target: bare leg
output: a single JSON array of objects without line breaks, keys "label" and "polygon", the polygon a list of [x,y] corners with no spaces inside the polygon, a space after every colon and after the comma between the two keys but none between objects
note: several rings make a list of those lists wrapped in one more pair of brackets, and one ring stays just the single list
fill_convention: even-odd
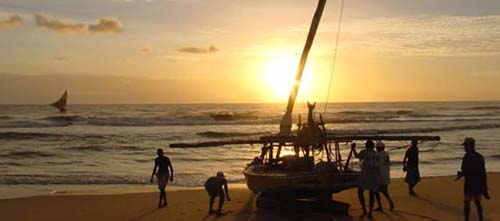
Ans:
[{"label": "bare leg", "polygon": [[358,196],[363,212],[361,216],[362,217],[363,217],[367,214],[366,209],[364,195],[364,190],[362,188],[358,187]]},{"label": "bare leg", "polygon": [[220,195],[219,197],[219,201],[218,214],[222,214],[222,209],[225,199],[225,195]]},{"label": "bare leg", "polygon": [[160,189],[159,196],[159,200],[157,208],[161,208],[162,203],[163,199],[163,191],[164,190]]},{"label": "bare leg", "polygon": [[214,212],[213,209],[213,205],[215,200],[215,196],[211,196],[209,202],[209,214],[212,214]]},{"label": "bare leg", "polygon": [[369,191],[369,210],[368,217],[371,218],[372,218],[372,213],[374,205],[375,197],[375,192],[371,191]]},{"label": "bare leg", "polygon": [[481,204],[482,203],[478,200],[476,200],[474,201],[476,206],[479,219],[479,221],[483,221],[483,210]]},{"label": "bare leg", "polygon": [[382,192],[385,197],[386,197],[389,202],[390,206],[390,208],[391,212],[394,208],[394,204],[388,192],[389,191],[384,191]]},{"label": "bare leg", "polygon": [[376,192],[375,195],[378,206],[375,210],[376,211],[383,211],[383,210],[380,198],[380,192]]},{"label": "bare leg", "polygon": [[414,192],[414,188],[416,184],[408,184],[409,186],[409,193],[411,196],[415,196],[417,194]]},{"label": "bare leg", "polygon": [[164,188],[161,192],[161,198],[163,199],[163,203],[162,206],[166,206],[168,204],[167,201],[166,195],[166,191]]},{"label": "bare leg", "polygon": [[465,221],[469,221],[470,209],[470,202],[468,201],[464,201],[464,211]]}]

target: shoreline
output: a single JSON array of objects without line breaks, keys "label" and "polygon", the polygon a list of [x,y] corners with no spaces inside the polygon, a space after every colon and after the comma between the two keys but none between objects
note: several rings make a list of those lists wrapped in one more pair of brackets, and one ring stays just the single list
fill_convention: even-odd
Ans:
[{"label": "shoreline", "polygon": [[[156,192],[158,191],[156,183],[154,184],[54,184],[56,185],[48,184],[39,185],[31,184],[0,184],[0,200],[11,199],[25,198],[41,196],[52,196],[75,195],[108,195],[123,194],[146,193]],[[183,186],[169,185],[166,191],[179,191],[204,190],[204,186],[197,186],[189,187]],[[247,189],[246,183],[228,183],[232,188]],[[422,179],[439,178],[444,178],[455,177],[452,175],[440,175],[432,176],[428,176],[422,177]],[[395,178],[391,178],[391,182],[404,182],[404,178],[400,177]],[[496,175],[500,176],[500,172],[493,171],[495,172],[488,172],[488,175]]]}]

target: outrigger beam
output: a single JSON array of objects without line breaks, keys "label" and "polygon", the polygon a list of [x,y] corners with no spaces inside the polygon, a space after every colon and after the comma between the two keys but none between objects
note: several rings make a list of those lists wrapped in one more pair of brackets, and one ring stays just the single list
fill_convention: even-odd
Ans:
[{"label": "outrigger beam", "polygon": [[[187,148],[210,147],[214,147],[227,145],[250,144],[275,143],[292,143],[296,141],[296,136],[264,136],[259,139],[243,140],[212,141],[208,142],[190,143],[173,143],[169,145],[172,148]],[[334,142],[339,143],[366,140],[394,141],[409,141],[413,140],[422,141],[440,141],[440,136],[411,136],[389,135],[328,135],[326,139],[329,142]]]}]

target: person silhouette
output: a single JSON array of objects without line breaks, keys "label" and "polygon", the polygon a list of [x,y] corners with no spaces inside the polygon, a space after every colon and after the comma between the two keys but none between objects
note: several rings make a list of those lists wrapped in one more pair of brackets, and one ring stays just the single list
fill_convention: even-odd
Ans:
[{"label": "person silhouette", "polygon": [[377,163],[379,166],[379,188],[375,195],[377,201],[378,207],[374,211],[383,211],[383,209],[380,198],[380,192],[384,195],[389,202],[391,212],[394,208],[394,204],[389,194],[388,187],[390,180],[390,159],[389,155],[385,150],[385,144],[379,140],[376,144],[376,151],[377,149],[376,156]]},{"label": "person silhouette", "polygon": [[477,211],[478,216],[480,221],[483,221],[483,211],[481,203],[481,198],[483,195],[486,199],[490,199],[487,186],[487,175],[485,166],[485,162],[483,156],[475,150],[475,139],[471,137],[464,138],[463,144],[465,153],[462,162],[461,167],[461,171],[457,172],[457,177],[455,181],[463,177],[465,178],[464,185],[464,212],[465,220],[468,221],[470,214],[470,202],[474,201]]},{"label": "person silhouette", "polygon": [[[358,192],[358,196],[363,212],[361,217],[367,216],[371,219],[374,203],[375,192],[378,191],[379,185],[379,170],[375,156],[376,154],[374,150],[374,142],[371,140],[367,140],[365,144],[365,149],[357,153],[354,145],[351,146],[353,152],[355,157],[359,159],[361,163],[361,171],[359,181]],[[369,212],[367,213],[365,202],[364,193],[365,190],[369,190]]]},{"label": "person silhouette", "polygon": [[219,197],[219,203],[218,207],[217,214],[222,215],[223,215],[222,208],[224,203],[224,199],[227,198],[227,201],[231,201],[229,196],[228,189],[227,181],[223,172],[219,171],[220,172],[217,172],[216,176],[208,178],[205,183],[205,188],[210,198],[209,203],[209,214],[214,214],[213,205],[216,197]]},{"label": "person silhouette", "polygon": [[408,185],[409,195],[413,196],[417,196],[414,190],[415,185],[420,181],[419,164],[419,152],[417,144],[417,140],[412,140],[411,142],[411,146],[409,147],[405,153],[403,161],[403,171],[406,172],[405,181]]},{"label": "person silhouette", "polygon": [[157,148],[157,153],[158,157],[155,160],[155,162],[152,174],[150,180],[152,184],[153,182],[153,178],[156,174],[158,185],[158,187],[160,191],[159,197],[158,208],[160,208],[168,205],[166,195],[166,187],[170,178],[170,182],[171,181],[175,180],[173,178],[174,172],[173,167],[169,158],[165,156],[164,157],[164,153],[163,149],[159,148],[158,150]]}]

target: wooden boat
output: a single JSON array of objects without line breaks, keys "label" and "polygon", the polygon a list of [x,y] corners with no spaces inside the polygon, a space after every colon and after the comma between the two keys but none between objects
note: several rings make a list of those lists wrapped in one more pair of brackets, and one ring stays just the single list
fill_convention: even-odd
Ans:
[{"label": "wooden boat", "polygon": [[[352,143],[356,141],[376,140],[407,141],[413,140],[422,141],[440,141],[438,136],[385,136],[357,134],[353,135],[337,135],[328,133],[321,115],[319,115],[320,122],[316,122],[314,112],[315,104],[308,104],[309,111],[306,123],[302,123],[300,116],[296,131],[292,131],[292,114],[302,75],[326,2],[326,0],[319,0],[299,64],[295,80],[290,93],[286,110],[280,123],[280,131],[275,135],[260,137],[260,139],[246,140],[215,141],[200,143],[172,143],[170,147],[184,148],[195,147],[209,147],[234,144],[252,144],[261,143],[262,147],[260,155],[254,158],[243,171],[249,189],[257,195],[257,207],[269,208],[269,203],[274,204],[270,207],[295,208],[286,205],[292,205],[299,200],[306,198],[311,198],[322,203],[311,206],[316,208],[320,205],[331,205],[332,194],[351,188],[357,187],[360,173],[351,167],[351,160],[353,153],[353,148],[342,151],[339,143]],[[344,214],[349,205],[336,203],[333,207],[341,207]],[[349,153],[347,159],[343,160],[342,153]]]}]

